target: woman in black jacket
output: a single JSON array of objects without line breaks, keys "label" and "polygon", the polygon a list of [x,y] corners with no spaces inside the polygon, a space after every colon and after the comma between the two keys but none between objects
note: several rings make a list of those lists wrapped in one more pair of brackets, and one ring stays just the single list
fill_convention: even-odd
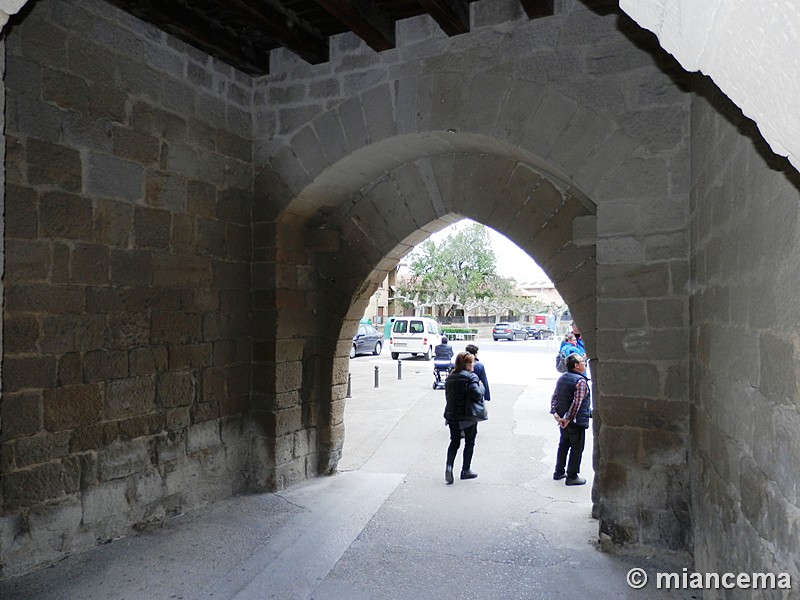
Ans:
[{"label": "woman in black jacket", "polygon": [[465,443],[460,479],[474,479],[478,475],[470,469],[477,432],[477,419],[472,414],[472,403],[483,400],[484,388],[477,375],[473,372],[474,360],[475,356],[467,352],[461,352],[456,356],[455,365],[445,383],[446,403],[444,418],[450,430],[450,442],[447,453],[447,459],[445,477],[447,484],[453,484],[453,467],[456,455],[460,446],[462,431]]}]

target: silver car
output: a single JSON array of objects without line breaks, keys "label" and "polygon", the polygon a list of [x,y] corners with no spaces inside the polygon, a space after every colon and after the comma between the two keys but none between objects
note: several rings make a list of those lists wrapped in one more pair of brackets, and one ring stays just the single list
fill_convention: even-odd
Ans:
[{"label": "silver car", "polygon": [[525,327],[516,322],[502,322],[495,325],[492,331],[492,336],[494,341],[505,339],[510,341],[514,341],[518,339],[527,340],[528,338],[528,333]]}]

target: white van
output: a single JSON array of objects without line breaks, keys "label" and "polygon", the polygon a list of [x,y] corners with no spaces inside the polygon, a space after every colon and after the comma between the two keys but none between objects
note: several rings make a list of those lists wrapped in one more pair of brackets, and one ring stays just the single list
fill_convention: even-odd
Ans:
[{"label": "white van", "polygon": [[427,317],[408,317],[398,316],[392,325],[389,341],[389,345],[392,359],[397,360],[400,354],[424,355],[425,360],[431,360],[434,351],[434,347],[440,343],[442,335],[439,323],[434,319]]}]

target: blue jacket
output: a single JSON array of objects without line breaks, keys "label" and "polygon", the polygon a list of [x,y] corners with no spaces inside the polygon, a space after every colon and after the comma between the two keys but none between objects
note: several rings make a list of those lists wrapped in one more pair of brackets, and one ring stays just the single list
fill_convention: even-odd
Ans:
[{"label": "blue jacket", "polygon": [[556,412],[563,417],[569,410],[574,398],[577,382],[582,379],[586,381],[588,390],[586,396],[581,403],[575,416],[574,421],[576,425],[586,428],[588,428],[591,411],[591,391],[589,385],[589,379],[585,375],[574,372],[568,372],[561,375],[556,384],[555,394],[556,396]]},{"label": "blue jacket", "polygon": [[560,348],[560,352],[565,358],[571,354],[576,353],[583,355],[586,353],[582,349],[577,346],[564,342]]}]

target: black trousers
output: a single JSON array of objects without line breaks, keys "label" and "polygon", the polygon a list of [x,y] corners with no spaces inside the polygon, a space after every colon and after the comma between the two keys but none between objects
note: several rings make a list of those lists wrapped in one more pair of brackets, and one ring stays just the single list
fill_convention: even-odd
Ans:
[{"label": "black trousers", "polygon": [[561,474],[565,472],[569,478],[573,478],[577,477],[580,470],[580,466],[585,443],[585,439],[586,429],[577,425],[571,421],[566,427],[560,429],[560,440],[557,453],[557,458],[555,470],[555,474]]},{"label": "black trousers", "polygon": [[[463,453],[462,470],[470,470],[475,441],[477,434],[477,423],[473,423],[471,426],[463,430],[465,444]],[[449,423],[450,435],[450,442],[447,453],[447,465],[453,465],[461,442],[462,431],[458,423]]]}]

